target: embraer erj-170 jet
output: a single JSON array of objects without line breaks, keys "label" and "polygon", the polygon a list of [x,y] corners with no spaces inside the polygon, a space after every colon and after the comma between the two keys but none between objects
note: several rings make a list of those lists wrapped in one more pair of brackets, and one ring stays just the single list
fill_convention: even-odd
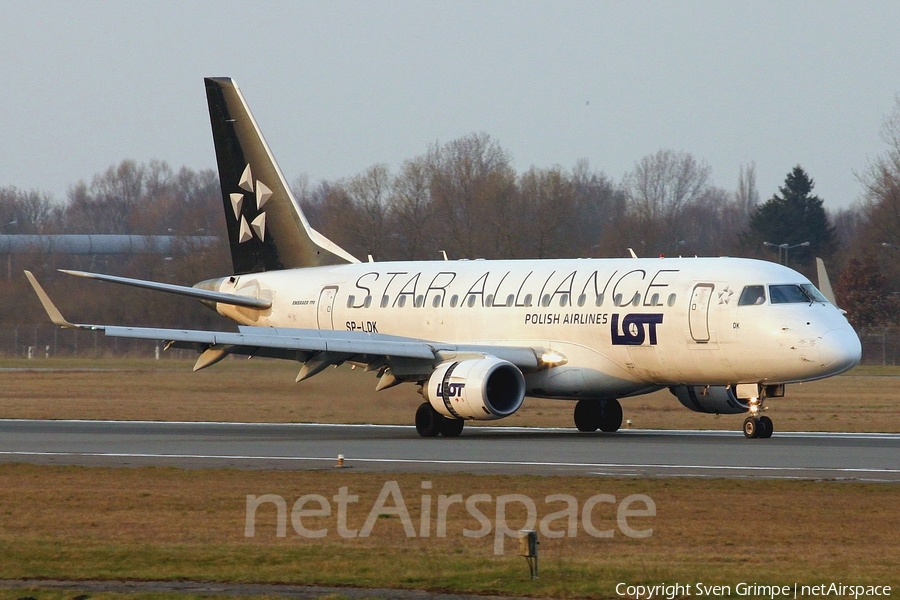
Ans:
[{"label": "embraer erj-170 jet", "polygon": [[785,384],[830,377],[859,364],[861,342],[841,312],[798,272],[769,262],[732,258],[517,260],[453,260],[412,262],[361,262],[311,228],[279,169],[236,84],[229,78],[205,79],[234,274],[188,287],[81,272],[70,274],[194,297],[240,324],[239,333],[73,324],[65,320],[30,273],[25,272],[53,321],[62,326],[103,330],[107,336],[166,340],[169,346],[198,349],[197,371],[233,354],[287,359],[302,362],[297,381],[311,377],[331,365],[350,363],[377,372],[377,390],[408,382],[420,386],[425,400],[414,415],[417,432],[424,437],[460,435],[466,420],[495,420],[513,415],[527,396],[575,401],[574,422],[579,430],[615,432],[622,423],[621,399],[668,388],[686,408],[703,413],[749,413],[743,428],[747,438],[772,436],[772,420],[761,414],[766,397],[783,396]]}]

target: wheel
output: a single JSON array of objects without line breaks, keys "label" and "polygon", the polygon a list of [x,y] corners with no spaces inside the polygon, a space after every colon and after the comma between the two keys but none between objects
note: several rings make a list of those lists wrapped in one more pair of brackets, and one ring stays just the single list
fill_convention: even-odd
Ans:
[{"label": "wheel", "polygon": [[743,430],[745,437],[749,439],[758,438],[760,433],[760,425],[758,420],[756,417],[750,416],[745,419],[743,426]]},{"label": "wheel", "polygon": [[620,404],[617,399],[610,399],[603,403],[599,425],[600,430],[604,432],[616,432],[621,426],[623,418],[623,412]]},{"label": "wheel", "polygon": [[771,438],[774,430],[774,426],[772,420],[767,416],[763,416],[759,418],[759,426],[760,430],[759,434],[759,438],[763,438],[766,439]]},{"label": "wheel", "polygon": [[444,417],[437,412],[428,402],[424,402],[416,411],[415,420],[416,429],[419,435],[423,437],[434,437],[440,434]]},{"label": "wheel", "polygon": [[440,432],[443,437],[458,437],[461,433],[465,424],[465,420],[461,419],[454,419],[443,417],[441,423]]},{"label": "wheel", "polygon": [[600,402],[593,400],[579,400],[576,405],[574,412],[574,422],[579,431],[586,432],[591,432],[595,431],[600,427],[601,415],[601,411]]}]

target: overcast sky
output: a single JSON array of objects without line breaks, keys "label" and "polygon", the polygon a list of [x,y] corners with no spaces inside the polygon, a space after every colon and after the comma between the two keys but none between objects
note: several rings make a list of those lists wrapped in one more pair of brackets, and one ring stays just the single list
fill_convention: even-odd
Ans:
[{"label": "overcast sky", "polygon": [[900,2],[511,2],[188,2],[2,2],[0,80],[0,186],[39,189],[63,200],[69,186],[129,157],[140,162],[155,159],[195,169],[215,167],[202,77],[235,77],[288,180],[305,173],[312,182],[350,177],[379,162],[395,171],[402,161],[424,153],[430,145],[478,131],[489,133],[513,156],[517,171],[557,164],[570,168],[581,158],[617,181],[643,156],[663,148],[687,151],[711,164],[714,184],[734,190],[740,166],[755,160],[762,199],[770,198],[794,164],[805,167],[829,210],[847,206],[859,197],[860,187],[854,174],[885,149],[878,132],[900,89]]}]

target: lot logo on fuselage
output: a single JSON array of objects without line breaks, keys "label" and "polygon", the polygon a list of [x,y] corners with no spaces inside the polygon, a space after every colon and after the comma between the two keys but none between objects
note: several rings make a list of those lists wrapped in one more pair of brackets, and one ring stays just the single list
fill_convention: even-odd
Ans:
[{"label": "lot logo on fuselage", "polygon": [[656,314],[631,314],[625,315],[621,322],[621,329],[619,325],[619,314],[613,314],[611,318],[611,341],[613,345],[622,345],[637,346],[642,345],[649,336],[649,345],[657,345],[657,335],[656,326],[663,323],[663,314]]}]

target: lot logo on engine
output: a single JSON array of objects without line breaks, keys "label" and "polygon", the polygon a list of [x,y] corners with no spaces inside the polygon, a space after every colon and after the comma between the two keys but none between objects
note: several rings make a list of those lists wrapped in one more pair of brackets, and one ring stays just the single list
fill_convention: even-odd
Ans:
[{"label": "lot logo on engine", "polygon": [[437,396],[444,398],[453,398],[462,396],[462,392],[465,386],[465,383],[453,383],[447,382],[445,383],[439,383],[437,389]]},{"label": "lot logo on engine", "polygon": [[649,345],[657,345],[657,333],[656,326],[663,323],[663,314],[631,314],[625,315],[621,322],[621,329],[619,325],[619,314],[613,314],[611,320],[611,341],[613,345],[621,345],[636,346],[643,345],[649,336]]}]

